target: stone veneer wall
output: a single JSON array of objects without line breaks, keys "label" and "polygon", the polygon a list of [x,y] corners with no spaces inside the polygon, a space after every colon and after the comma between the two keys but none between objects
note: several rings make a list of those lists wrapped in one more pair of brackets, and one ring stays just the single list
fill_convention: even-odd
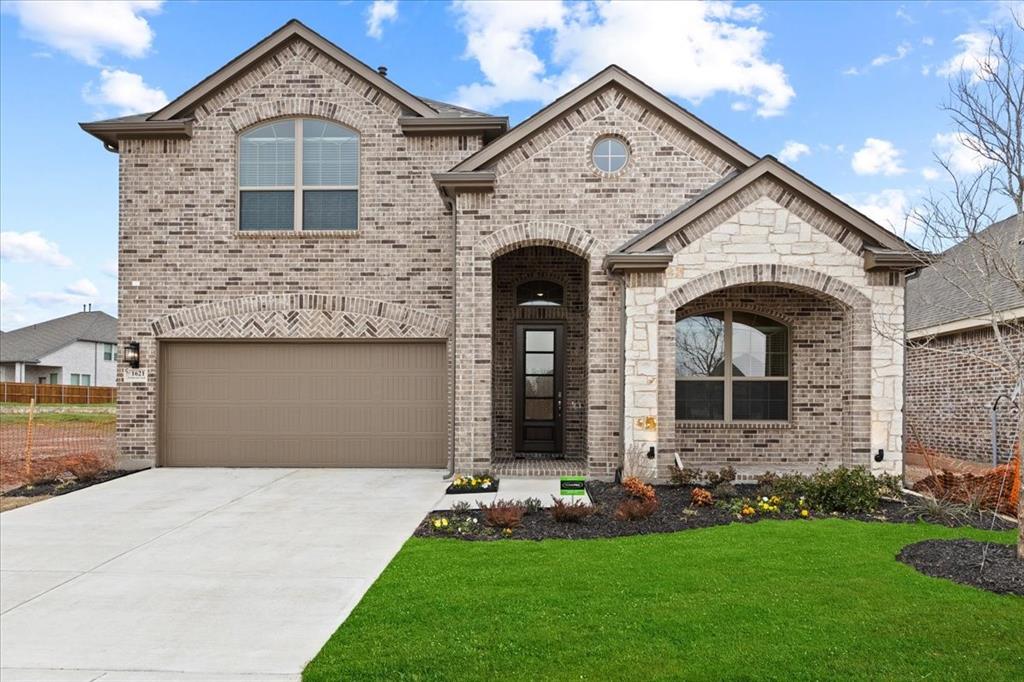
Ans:
[{"label": "stone veneer wall", "polygon": [[[911,345],[906,349],[906,396],[905,415],[908,439],[920,440],[923,445],[947,456],[987,463],[991,462],[991,407],[997,395],[1013,393],[1013,378],[983,359],[990,358],[1000,362],[1002,352],[991,328],[981,328],[937,337]],[[998,449],[1004,460],[1012,453],[1016,426],[1016,416],[1010,408],[1010,401],[1003,399],[998,410]],[[1024,334],[1006,328],[1004,336],[1018,358],[1024,348]]]},{"label": "stone veneer wall", "polygon": [[727,288],[699,298],[677,310],[680,318],[727,307],[770,316],[788,325],[790,337],[790,413],[788,422],[752,424],[706,423],[699,424],[675,421],[676,449],[685,466],[716,470],[727,465],[740,469],[810,472],[823,467],[837,466],[844,463],[844,448],[849,446],[843,416],[849,396],[844,378],[852,338],[847,325],[845,308],[833,299],[768,284]]},{"label": "stone veneer wall", "polygon": [[[400,105],[303,41],[294,39],[197,107],[192,140],[127,140],[120,143],[119,331],[122,343],[133,340],[141,343],[141,366],[150,370],[148,384],[119,384],[118,437],[121,456],[138,464],[152,463],[155,456],[159,338],[184,336],[204,338],[387,338],[425,335],[436,339],[449,336],[452,300],[452,218],[441,201],[430,173],[446,170],[482,146],[481,136],[406,137],[399,128]],[[329,233],[240,233],[236,226],[236,161],[238,132],[258,122],[287,116],[313,116],[332,120],[360,132],[360,223],[357,231]],[[299,293],[312,297],[289,308],[264,308],[265,297],[291,297]],[[159,326],[176,314],[192,320],[188,328]],[[223,306],[227,314],[212,315],[211,305]]]},{"label": "stone veneer wall", "polygon": [[[662,278],[637,283],[639,292],[658,301],[658,340],[627,348],[627,357],[633,356],[632,366],[627,362],[626,401],[650,405],[649,393],[658,392],[657,407],[634,407],[630,420],[634,426],[630,443],[650,442],[650,428],[656,429],[659,447],[658,476],[666,476],[679,448],[674,416],[674,329],[676,309],[724,287],[754,284],[774,284],[836,300],[844,309],[851,339],[843,390],[850,395],[843,413],[843,434],[850,434],[841,454],[843,464],[864,464],[876,471],[899,472],[902,465],[903,279],[898,273],[870,273],[863,271],[860,238],[780,186],[768,181],[755,183],[670,239],[666,245],[675,254]],[[756,475],[763,462],[751,457],[736,466]],[[808,460],[839,461],[832,447],[828,452],[808,453]],[[650,337],[650,304],[642,306],[644,335]],[[882,463],[874,463],[871,456],[879,448],[887,452]],[[658,376],[646,375],[654,358],[658,360]],[[648,427],[646,433],[635,428],[642,418]]]},{"label": "stone veneer wall", "polygon": [[[493,453],[496,458],[508,458],[514,454],[513,422],[515,330],[517,323],[556,321],[563,322],[564,366],[563,391],[564,455],[571,459],[584,459],[586,454],[587,316],[587,265],[584,259],[561,249],[536,246],[519,249],[494,259],[493,379],[494,393],[492,424],[493,436]],[[516,304],[516,289],[519,284],[534,280],[546,280],[560,283],[564,289],[564,301],[561,307],[521,307]]]}]

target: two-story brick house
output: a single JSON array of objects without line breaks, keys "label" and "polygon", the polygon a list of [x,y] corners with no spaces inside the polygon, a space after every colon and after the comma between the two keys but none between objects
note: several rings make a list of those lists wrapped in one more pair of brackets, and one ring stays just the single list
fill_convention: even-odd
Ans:
[{"label": "two-story brick house", "polygon": [[674,460],[711,469],[731,463],[744,474],[856,463],[898,471],[901,455],[903,273],[916,264],[906,243],[774,159],[758,157],[618,67],[612,65],[510,130],[505,120],[414,96],[294,20],[155,113],[82,125],[120,157],[120,335],[122,344],[139,343],[146,382],[119,385],[119,439],[122,456],[157,465],[451,467],[463,471],[613,474],[627,453],[638,453],[661,476]]}]

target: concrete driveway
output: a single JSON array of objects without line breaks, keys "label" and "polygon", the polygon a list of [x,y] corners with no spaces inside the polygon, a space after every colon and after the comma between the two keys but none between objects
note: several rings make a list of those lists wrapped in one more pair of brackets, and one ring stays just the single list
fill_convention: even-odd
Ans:
[{"label": "concrete driveway", "polygon": [[247,469],[155,469],[0,514],[0,677],[6,682],[26,680],[128,682],[293,680],[355,605],[444,491],[440,470]]}]

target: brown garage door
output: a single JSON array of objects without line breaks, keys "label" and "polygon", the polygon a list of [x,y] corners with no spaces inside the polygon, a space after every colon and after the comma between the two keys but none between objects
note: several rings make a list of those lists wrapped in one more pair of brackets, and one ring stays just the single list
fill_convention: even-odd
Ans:
[{"label": "brown garage door", "polygon": [[427,342],[281,342],[177,342],[161,344],[161,463],[166,466],[333,467],[442,467],[446,461],[446,389],[444,344]]}]

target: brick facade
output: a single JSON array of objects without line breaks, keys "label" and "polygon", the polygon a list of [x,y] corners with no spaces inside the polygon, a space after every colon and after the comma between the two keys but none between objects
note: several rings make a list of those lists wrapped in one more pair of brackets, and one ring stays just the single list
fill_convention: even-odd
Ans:
[{"label": "brick facade", "polygon": [[[301,39],[292,39],[195,105],[190,140],[120,140],[120,331],[122,342],[139,341],[149,382],[120,385],[118,427],[121,455],[147,463],[155,459],[160,338],[446,338],[449,344],[453,463],[460,472],[485,471],[511,452],[509,376],[514,286],[522,278],[564,279],[571,306],[527,315],[563,315],[567,326],[566,453],[592,477],[610,478],[623,461],[623,450],[657,448],[650,476],[663,476],[675,453],[708,467],[725,460],[754,469],[868,462],[870,453],[883,447],[888,457],[875,470],[898,470],[901,450],[902,355],[900,347],[872,329],[882,323],[902,333],[903,276],[864,272],[861,234],[779,184],[760,179],[664,242],[673,260],[664,273],[612,273],[604,259],[621,245],[736,170],[736,162],[614,80],[486,164],[494,176],[493,191],[461,189],[446,206],[433,179],[483,148],[483,135],[405,134],[398,120],[409,113],[393,98]],[[789,316],[811,349],[835,348],[844,368],[839,396],[822,396],[820,369],[799,369],[809,415],[767,435],[708,429],[710,445],[697,447],[674,420],[673,326],[677,308],[702,305],[729,287]],[[357,231],[332,233],[241,233],[237,228],[237,135],[252,125],[291,115],[321,117],[360,133],[360,219]],[[595,142],[613,134],[627,145],[630,160],[618,173],[601,173],[590,161]],[[806,350],[815,367],[825,360]]]},{"label": "brick facade", "polygon": [[[905,416],[908,428],[907,438],[919,439],[923,445],[946,456],[986,463],[991,463],[991,408],[996,396],[1013,392],[1012,378],[990,361],[1002,362],[1003,353],[991,328],[979,328],[912,342],[906,352],[906,397]],[[998,449],[1005,460],[1012,451],[1016,426],[1016,415],[1010,408],[1010,400],[1003,399],[998,410]],[[1016,357],[1021,357],[1024,346],[1024,334],[1007,328],[1004,337],[1011,346]]]},{"label": "brick facade", "polygon": [[[514,250],[494,260],[493,292],[494,310],[492,357],[492,381],[494,396],[492,409],[493,459],[509,459],[513,457],[514,336],[517,323],[546,322],[562,322],[564,352],[563,393],[564,448],[562,454],[567,459],[586,460],[587,348],[587,266],[583,259],[564,250],[551,247],[533,246]],[[562,285],[564,294],[563,306],[555,307],[521,307],[516,304],[516,286],[534,280],[548,280]]]}]

